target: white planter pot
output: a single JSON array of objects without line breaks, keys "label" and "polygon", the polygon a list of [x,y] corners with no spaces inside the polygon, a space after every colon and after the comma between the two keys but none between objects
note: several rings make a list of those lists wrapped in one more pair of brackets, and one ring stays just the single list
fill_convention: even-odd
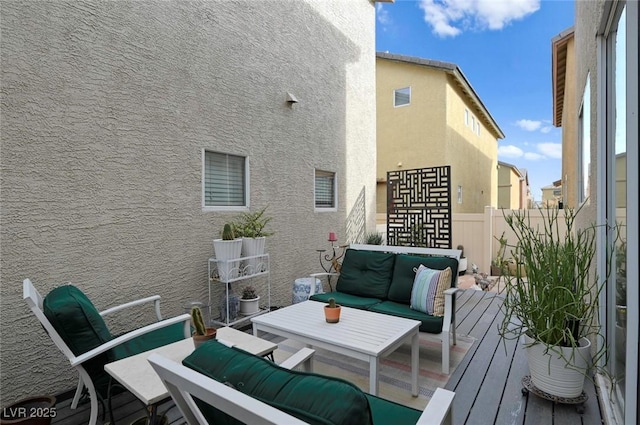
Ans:
[{"label": "white planter pot", "polygon": [[249,315],[254,314],[259,312],[259,303],[260,297],[253,299],[240,299],[240,315]]},{"label": "white planter pot", "polygon": [[218,270],[219,277],[221,281],[226,282],[239,276],[240,261],[228,261],[241,258],[242,239],[229,240],[215,239],[213,241],[214,253]]},{"label": "white planter pot", "polygon": [[[242,238],[242,257],[249,257],[263,255],[265,250],[266,237],[259,237],[257,238]],[[250,275],[267,270],[264,258],[249,258],[243,262],[243,275]]]},{"label": "white planter pot", "polygon": [[468,264],[467,258],[460,258],[459,263],[458,271],[460,276],[465,274],[466,270],[467,270]]},{"label": "white planter pot", "polygon": [[587,338],[580,338],[580,347],[575,348],[558,346],[546,351],[544,344],[535,342],[535,340],[525,335],[524,339],[525,347],[527,352],[532,384],[537,388],[552,395],[567,398],[575,398],[581,395],[588,366],[591,360],[590,348],[591,344]]}]

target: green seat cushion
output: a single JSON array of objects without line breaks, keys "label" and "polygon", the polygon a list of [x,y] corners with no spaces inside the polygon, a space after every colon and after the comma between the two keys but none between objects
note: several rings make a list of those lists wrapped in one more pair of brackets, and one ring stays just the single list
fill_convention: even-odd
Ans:
[{"label": "green seat cushion", "polygon": [[[216,380],[231,386],[237,390],[311,424],[325,425],[336,424],[372,424],[368,400],[364,393],[354,385],[344,380],[306,372],[287,370],[264,358],[255,356],[236,348],[230,348],[216,341],[211,341],[200,347],[182,361],[184,365]],[[197,399],[198,405],[209,423],[222,424],[236,424],[240,422]]]},{"label": "green seat cushion", "polygon": [[385,301],[371,307],[369,310],[374,312],[392,315],[420,321],[422,322],[419,328],[420,332],[437,333],[442,333],[443,317],[431,316],[419,311],[411,309],[409,305],[407,304],[390,301]]},{"label": "green seat cushion", "polygon": [[179,341],[185,338],[184,331],[184,323],[180,322],[147,333],[132,339],[117,346],[112,349],[115,360],[124,358],[166,345]]},{"label": "green seat cushion", "polygon": [[339,292],[329,292],[331,293],[316,294],[310,297],[310,300],[328,303],[329,298],[334,298],[337,304],[342,306],[363,309],[368,309],[372,306],[381,302],[381,300],[376,298],[366,298]]},{"label": "green seat cushion", "polygon": [[416,424],[422,413],[421,411],[375,396],[368,394],[366,394],[370,407],[373,423],[383,425],[387,424],[402,425]]},{"label": "green seat cushion", "polygon": [[415,270],[422,264],[430,269],[443,270],[450,266],[451,270],[451,283],[450,287],[455,287],[458,273],[458,260],[448,257],[426,256],[422,256],[403,254],[397,254],[393,271],[393,275],[388,293],[388,299],[395,302],[409,304],[411,299],[411,294],[415,276]]},{"label": "green seat cushion", "polygon": [[390,284],[394,265],[395,255],[390,253],[361,250],[347,249],[336,286],[336,291],[353,295],[370,298],[387,299]]}]

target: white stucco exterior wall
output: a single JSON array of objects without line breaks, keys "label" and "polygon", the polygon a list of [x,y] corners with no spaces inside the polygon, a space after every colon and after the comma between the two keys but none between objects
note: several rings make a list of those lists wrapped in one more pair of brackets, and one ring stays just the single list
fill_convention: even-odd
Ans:
[{"label": "white stucco exterior wall", "polygon": [[[181,313],[184,302],[207,298],[207,258],[213,254],[211,241],[235,212],[204,212],[201,206],[202,149],[209,149],[250,158],[250,210],[269,206],[274,234],[266,243],[271,257],[272,305],[289,305],[293,280],[319,270],[316,248],[327,248],[327,232],[336,231],[343,243],[349,217],[351,234],[375,227],[375,10],[370,0],[334,1],[210,1],[106,2],[96,1],[1,2],[1,203],[0,348],[2,405],[27,395],[58,392],[74,388],[77,376],[43,331],[22,300],[22,279],[30,277],[43,294],[68,281],[85,291],[99,309],[155,293],[162,295],[165,317]],[[337,172],[340,194],[337,211],[320,213],[314,211],[314,168]],[[150,315],[138,310],[111,324],[115,331],[150,319]],[[285,101],[287,91],[300,101],[291,108]]]}]

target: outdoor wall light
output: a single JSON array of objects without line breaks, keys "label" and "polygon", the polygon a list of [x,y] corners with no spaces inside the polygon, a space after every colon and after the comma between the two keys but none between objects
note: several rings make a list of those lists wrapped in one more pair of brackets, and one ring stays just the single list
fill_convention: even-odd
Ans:
[{"label": "outdoor wall light", "polygon": [[291,93],[287,93],[286,100],[288,104],[292,106],[293,104],[298,103],[298,101],[296,97],[292,94]]}]

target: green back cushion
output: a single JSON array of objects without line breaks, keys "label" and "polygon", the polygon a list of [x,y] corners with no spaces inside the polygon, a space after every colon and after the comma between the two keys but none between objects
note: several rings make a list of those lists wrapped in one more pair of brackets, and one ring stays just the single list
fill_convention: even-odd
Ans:
[{"label": "green back cushion", "polygon": [[388,293],[388,299],[396,302],[410,304],[411,293],[415,277],[415,270],[422,264],[431,269],[443,270],[450,266],[451,270],[451,283],[450,287],[455,287],[458,273],[458,261],[451,257],[422,256],[403,254],[397,254],[391,284]]},{"label": "green back cushion", "polygon": [[[248,395],[311,424],[329,425],[334,424],[371,424],[371,415],[367,398],[361,390],[354,385],[344,380],[315,374],[284,369],[266,359],[252,355],[236,348],[230,348],[216,341],[211,341],[200,347],[182,361],[184,365],[216,380],[231,386]],[[236,424],[240,422],[198,400],[198,405],[209,423],[222,424]]]},{"label": "green back cushion", "polygon": [[336,287],[337,291],[353,295],[371,298],[377,298],[383,300],[387,298],[393,270],[395,255],[390,253],[349,249],[346,252]]},{"label": "green back cushion", "polygon": [[75,355],[80,355],[112,339],[112,336],[104,321],[95,307],[82,291],[71,284],[54,289],[44,298],[43,305],[44,314]]}]

